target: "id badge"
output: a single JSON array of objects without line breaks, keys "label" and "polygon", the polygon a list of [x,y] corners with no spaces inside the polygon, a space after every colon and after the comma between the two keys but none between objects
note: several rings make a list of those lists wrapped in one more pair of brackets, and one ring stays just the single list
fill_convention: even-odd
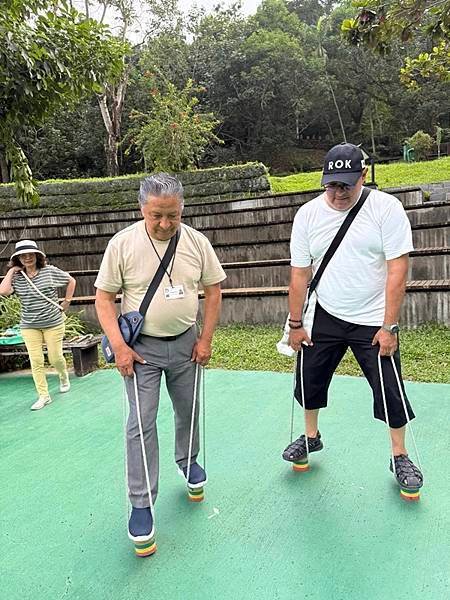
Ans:
[{"label": "id badge", "polygon": [[185,296],[184,289],[182,284],[178,285],[170,286],[164,288],[164,295],[166,300],[173,300],[186,297]]}]

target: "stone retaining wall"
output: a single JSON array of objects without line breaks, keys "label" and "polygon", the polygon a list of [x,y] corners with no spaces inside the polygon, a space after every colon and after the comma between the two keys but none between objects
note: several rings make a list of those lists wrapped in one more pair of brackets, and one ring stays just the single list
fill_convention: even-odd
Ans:
[{"label": "stone retaining wall", "polygon": [[[65,212],[75,209],[89,211],[102,208],[136,207],[140,182],[146,176],[142,174],[106,180],[97,179],[39,184],[40,202],[38,208],[25,208],[17,201],[14,185],[0,185],[0,213],[12,215],[31,215],[44,209],[46,213]],[[186,204],[194,203],[204,203],[263,195],[270,192],[267,168],[261,163],[249,163],[244,165],[200,170],[176,174],[183,183]]]}]

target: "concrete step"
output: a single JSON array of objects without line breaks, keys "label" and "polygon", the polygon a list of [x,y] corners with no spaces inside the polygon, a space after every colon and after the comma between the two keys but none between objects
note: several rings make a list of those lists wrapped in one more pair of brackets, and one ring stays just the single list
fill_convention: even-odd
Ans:
[{"label": "concrete step", "polygon": [[[290,275],[290,258],[270,260],[224,263],[223,266],[228,278],[223,282],[223,288],[258,288],[283,286],[288,284]],[[435,280],[450,279],[450,248],[429,248],[411,253],[409,275],[409,280],[424,280],[428,278]],[[97,270],[72,270],[71,274],[77,279],[77,295],[88,296],[93,293]]]},{"label": "concrete step", "polygon": [[[51,216],[39,218],[0,219],[0,241],[31,238],[37,241],[55,237],[71,238],[84,236],[113,234],[142,218],[139,210],[132,211],[119,211]],[[305,200],[294,194],[293,198],[286,196],[261,198],[261,206],[241,207],[240,204],[255,202],[255,200],[237,203],[231,208],[227,205],[223,208],[213,205],[214,213],[209,205],[200,205],[196,207],[185,207],[184,221],[196,229],[205,230],[220,230],[240,228],[247,226],[271,224],[291,224],[299,207]],[[450,222],[450,203],[440,202],[407,207],[407,213],[412,225],[423,225]]]},{"label": "concrete step", "polygon": [[[219,258],[222,263],[285,259],[290,256],[289,243],[290,231],[285,231],[291,224],[276,224],[278,225],[253,226],[242,229],[205,231],[211,240]],[[52,238],[41,242],[41,246],[46,252],[51,262],[65,270],[95,270],[99,267],[105,247],[110,237],[107,233],[103,236],[91,236],[84,238],[72,239],[69,251],[67,239]],[[413,241],[417,250],[424,249],[444,249],[450,247],[450,224],[440,226],[433,226],[417,225],[413,227]],[[5,271],[7,262],[14,246],[10,246],[0,256],[0,273]],[[227,231],[230,238],[237,236],[238,240],[227,239]],[[242,237],[251,239],[243,241]],[[426,259],[421,262],[426,265]],[[431,255],[427,250],[426,255]]]},{"label": "concrete step", "polygon": [[[274,287],[236,288],[223,289],[223,301],[221,323],[226,324],[234,323],[273,324],[280,326],[280,334],[288,309],[287,300],[288,290],[287,286],[278,286]],[[415,327],[428,322],[434,322],[450,326],[450,279],[438,280],[409,281],[407,285],[407,291],[402,309],[400,322],[403,327]],[[83,309],[85,319],[97,323],[94,305],[95,295],[81,297],[77,296],[72,303],[72,310],[78,310]],[[117,305],[118,312],[120,300],[118,296]]]}]

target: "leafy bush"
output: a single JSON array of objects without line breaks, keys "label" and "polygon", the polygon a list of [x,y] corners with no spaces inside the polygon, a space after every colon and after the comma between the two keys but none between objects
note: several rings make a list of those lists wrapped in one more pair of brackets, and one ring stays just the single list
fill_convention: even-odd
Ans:
[{"label": "leafy bush", "polygon": [[423,160],[430,154],[432,149],[434,145],[434,141],[431,135],[419,130],[412,136],[406,140],[411,146],[414,150],[415,160]]},{"label": "leafy bush", "polygon": [[18,324],[20,320],[21,308],[20,299],[16,296],[13,295],[8,297],[0,297],[0,331],[6,330],[8,328]]},{"label": "leafy bush", "polygon": [[[192,80],[189,80],[183,90],[179,90],[171,83],[167,83],[167,90],[163,93],[155,86],[149,91],[152,98],[152,107],[148,113],[132,111],[130,118],[136,123],[130,130],[127,137],[130,147],[134,146],[142,157],[146,171],[170,171],[175,172],[192,168],[196,165],[210,142],[222,143],[213,131],[220,122],[214,118],[213,113],[201,113],[196,108],[199,101],[195,94],[203,92],[203,88],[195,88]],[[126,153],[131,152],[129,147]]]},{"label": "leafy bush", "polygon": [[[0,297],[0,331],[6,330],[8,328],[18,324],[20,320],[21,306],[19,298],[15,295],[13,295],[6,297]],[[82,311],[75,313],[69,313],[65,322],[65,337],[69,339],[85,333],[85,326],[80,317]]]}]

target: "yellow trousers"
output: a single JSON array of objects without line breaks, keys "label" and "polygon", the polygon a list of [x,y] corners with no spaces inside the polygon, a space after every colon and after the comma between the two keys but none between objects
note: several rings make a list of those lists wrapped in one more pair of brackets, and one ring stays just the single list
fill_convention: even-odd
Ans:
[{"label": "yellow trousers", "polygon": [[62,349],[62,345],[65,329],[64,322],[63,324],[54,327],[42,329],[22,328],[21,332],[29,355],[34,383],[39,396],[45,397],[49,395],[47,382],[44,365],[45,359],[43,349],[44,342],[47,347],[49,363],[57,370],[61,381],[65,382],[68,378],[67,367]]}]

